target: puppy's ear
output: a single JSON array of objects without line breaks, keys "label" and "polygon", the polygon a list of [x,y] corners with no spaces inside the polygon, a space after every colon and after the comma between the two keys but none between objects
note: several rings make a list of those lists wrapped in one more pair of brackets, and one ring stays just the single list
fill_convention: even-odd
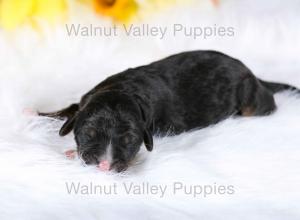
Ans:
[{"label": "puppy's ear", "polygon": [[153,138],[152,134],[149,129],[151,119],[150,121],[150,117],[151,118],[149,111],[146,110],[149,109],[149,105],[147,108],[147,106],[143,100],[138,96],[135,96],[136,103],[138,104],[140,111],[141,117],[143,121],[144,127],[144,143],[148,151],[152,151],[153,149]]},{"label": "puppy's ear", "polygon": [[135,97],[134,95],[135,101],[139,108],[141,117],[146,127],[148,127],[150,119],[149,111],[146,110],[149,109],[149,105],[148,107],[146,104],[139,96],[135,95]]},{"label": "puppy's ear", "polygon": [[144,132],[144,143],[146,147],[146,148],[148,151],[152,151],[153,149],[153,137],[151,133],[147,128]]},{"label": "puppy's ear", "polygon": [[72,104],[72,105],[59,111],[48,113],[43,113],[39,112],[38,115],[41,116],[51,117],[53,118],[62,119],[67,118],[67,120],[62,127],[59,132],[60,137],[61,136],[64,136],[71,132],[73,128],[78,110],[79,110],[79,105],[77,104]]},{"label": "puppy's ear", "polygon": [[73,117],[68,118],[66,122],[63,125],[59,132],[60,137],[61,136],[64,136],[71,132],[73,129],[76,117],[76,114],[72,116]]}]

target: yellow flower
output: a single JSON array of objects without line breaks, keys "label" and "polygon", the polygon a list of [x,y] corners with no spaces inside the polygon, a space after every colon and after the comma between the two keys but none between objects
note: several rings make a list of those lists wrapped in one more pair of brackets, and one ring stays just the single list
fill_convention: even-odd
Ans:
[{"label": "yellow flower", "polygon": [[34,10],[34,14],[37,16],[47,20],[47,21],[51,22],[55,22],[64,15],[67,10],[67,4],[66,0],[36,0],[36,6]]},{"label": "yellow flower", "polygon": [[4,0],[0,1],[0,23],[4,28],[8,29],[12,29],[17,27],[27,22],[34,22],[36,18],[44,19],[50,22],[54,22],[60,19],[66,10],[67,6],[66,0]]},{"label": "yellow flower", "polygon": [[135,15],[138,9],[138,5],[135,0],[93,0],[93,4],[96,11],[97,12],[103,15],[112,17],[114,20],[119,21],[126,22]]}]

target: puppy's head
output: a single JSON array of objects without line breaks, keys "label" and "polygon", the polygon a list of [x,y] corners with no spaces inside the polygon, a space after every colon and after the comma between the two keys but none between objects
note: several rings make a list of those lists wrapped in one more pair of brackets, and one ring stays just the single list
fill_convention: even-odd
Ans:
[{"label": "puppy's head", "polygon": [[107,92],[95,95],[93,97],[86,106],[75,114],[73,123],[75,138],[78,148],[78,152],[82,159],[88,164],[106,164],[107,169],[111,169],[120,172],[126,170],[130,162],[135,157],[144,141],[147,151],[152,151],[153,145],[152,135],[147,129],[145,118],[146,117],[142,107],[135,99],[127,95],[114,92]]}]

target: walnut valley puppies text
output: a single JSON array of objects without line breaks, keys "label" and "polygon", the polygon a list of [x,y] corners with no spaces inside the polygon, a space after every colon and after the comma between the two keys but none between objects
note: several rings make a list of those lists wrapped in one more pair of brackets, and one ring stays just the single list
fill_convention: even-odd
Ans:
[{"label": "walnut valley puppies text", "polygon": [[167,196],[185,196],[195,198],[204,198],[215,195],[216,196],[221,196],[232,195],[235,193],[235,189],[233,185],[221,185],[216,183],[203,185],[199,184],[188,184],[181,182],[174,182],[170,184],[155,184],[147,182],[136,183],[132,182],[128,182],[104,184],[91,182],[86,183],[76,182],[65,182],[66,192],[70,195],[83,195],[90,196],[88,195],[101,196],[119,195],[144,196],[154,196],[160,198]]},{"label": "walnut valley puppies text", "polygon": [[161,39],[172,36],[175,37],[186,37],[196,39],[205,39],[213,37],[226,37],[230,38],[235,36],[235,31],[234,27],[228,26],[220,26],[215,24],[211,26],[190,26],[182,24],[177,23],[169,26],[156,26],[147,24],[135,25],[127,25],[101,26],[97,26],[93,24],[86,25],[80,24],[66,24],[65,26],[67,35],[70,37],[112,37],[123,36],[139,38],[142,37],[151,37]]}]

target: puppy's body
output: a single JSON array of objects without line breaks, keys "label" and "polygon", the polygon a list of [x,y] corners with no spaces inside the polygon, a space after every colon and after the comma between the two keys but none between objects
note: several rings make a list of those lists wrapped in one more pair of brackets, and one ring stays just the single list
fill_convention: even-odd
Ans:
[{"label": "puppy's body", "polygon": [[217,122],[231,115],[237,113],[257,115],[271,112],[275,107],[272,92],[267,90],[255,77],[248,68],[239,61],[223,54],[211,51],[197,51],[178,54],[148,65],[128,70],[112,76],[102,82],[82,98],[80,105],[84,106],[92,99],[95,94],[107,91],[117,91],[121,94],[126,94],[140,101],[144,107],[152,134],[171,132],[176,134],[196,128],[204,127]]},{"label": "puppy's body", "polygon": [[[80,103],[58,112],[44,115],[65,117],[69,118],[60,133],[65,136],[74,126],[75,136],[79,150],[90,152],[89,156],[84,159],[88,162],[99,162],[108,145],[113,146],[112,157],[112,164],[116,161],[120,161],[118,171],[126,169],[129,161],[135,156],[143,140],[148,150],[152,150],[152,135],[159,134],[176,134],[193,129],[205,127],[236,114],[246,116],[270,114],[276,107],[273,96],[274,92],[286,89],[297,89],[288,85],[282,84],[265,82],[256,78],[246,66],[239,61],[221,53],[212,51],[194,51],[175,55],[148,65],[128,70],[112,76],[106,79],[81,98]],[[86,139],[93,139],[94,144],[92,148],[87,148],[89,141],[84,140],[86,136],[93,136]],[[126,139],[128,133],[136,141],[132,143],[132,138],[122,143],[121,139]],[[137,146],[128,154],[128,145]],[[96,130],[93,135],[85,128],[92,128]],[[101,135],[106,138],[99,138]]]}]

